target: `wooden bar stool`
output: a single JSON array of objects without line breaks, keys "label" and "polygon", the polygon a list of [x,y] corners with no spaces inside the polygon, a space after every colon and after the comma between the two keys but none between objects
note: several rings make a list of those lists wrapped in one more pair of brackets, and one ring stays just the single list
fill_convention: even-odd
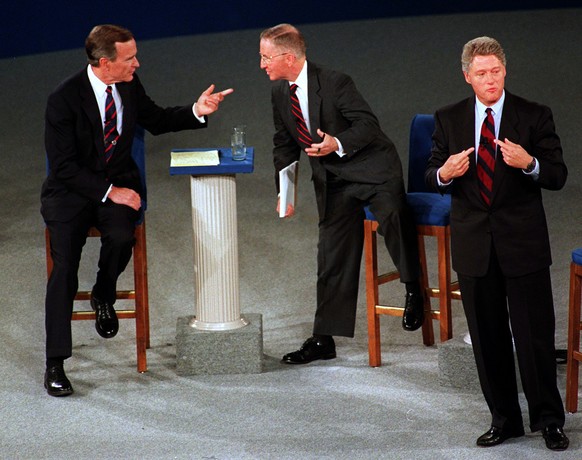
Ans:
[{"label": "wooden bar stool", "polygon": [[[452,328],[451,299],[461,299],[458,283],[451,281],[450,238],[450,229],[449,220],[451,204],[451,197],[447,194],[443,195],[429,191],[424,183],[424,172],[431,153],[432,135],[434,128],[434,119],[432,115],[419,114],[414,117],[411,124],[409,155],[407,202],[413,214],[417,229],[421,269],[421,284],[423,288],[425,308],[425,320],[422,327],[423,343],[428,346],[435,344],[432,320],[439,321],[441,342],[451,339],[453,335]],[[369,348],[369,362],[372,367],[381,366],[380,315],[403,316],[403,307],[382,305],[379,300],[378,286],[400,278],[398,272],[378,274],[376,233],[378,225],[372,213],[366,208],[366,219],[364,223],[364,249],[366,273],[366,288]],[[431,287],[429,281],[424,237],[435,237],[437,241],[437,249],[438,287]],[[432,309],[431,298],[439,299],[439,308]]]},{"label": "wooden bar stool", "polygon": [[578,403],[579,379],[579,364],[582,359],[582,353],[580,349],[580,334],[582,329],[581,314],[582,290],[582,248],[578,248],[572,252],[572,260],[570,266],[569,314],[568,331],[567,366],[566,391],[566,410],[571,413],[577,412]]}]

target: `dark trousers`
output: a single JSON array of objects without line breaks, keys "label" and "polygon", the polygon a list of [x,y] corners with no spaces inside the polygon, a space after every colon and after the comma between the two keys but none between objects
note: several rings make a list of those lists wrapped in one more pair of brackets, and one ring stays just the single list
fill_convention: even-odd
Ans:
[{"label": "dark trousers", "polygon": [[537,431],[552,423],[564,426],[564,407],[557,387],[554,337],[555,329],[555,319],[549,268],[524,276],[513,278],[506,277],[502,274],[494,249],[491,255],[489,270],[486,276],[478,278],[459,275],[461,294],[473,346],[481,387],[492,416],[492,425],[500,428],[524,426],[519,404],[512,339],[513,337],[523,389],[527,399],[531,431]]},{"label": "dark trousers", "polygon": [[135,242],[134,234],[136,221],[140,214],[129,207],[107,202],[99,206],[89,206],[68,222],[46,221],[51,243],[51,253],[54,264],[52,272],[47,284],[45,306],[46,352],[47,358],[69,358],[72,353],[71,321],[74,298],[78,289],[78,272],[82,250],[85,245],[89,228],[94,225],[101,233],[101,246],[97,277],[93,290],[95,296],[112,304],[115,303],[117,279],[124,270],[131,258],[132,248]]},{"label": "dark trousers", "polygon": [[404,190],[400,188],[395,190],[392,184],[369,184],[353,183],[337,180],[328,182],[326,202],[326,213],[319,226],[317,290],[317,305],[313,333],[320,334],[353,337],[354,333],[361,260],[363,247],[363,222],[365,215],[363,209],[367,204],[378,220],[380,231],[384,236],[386,246],[403,282],[418,281],[420,273],[416,226],[406,203]]}]

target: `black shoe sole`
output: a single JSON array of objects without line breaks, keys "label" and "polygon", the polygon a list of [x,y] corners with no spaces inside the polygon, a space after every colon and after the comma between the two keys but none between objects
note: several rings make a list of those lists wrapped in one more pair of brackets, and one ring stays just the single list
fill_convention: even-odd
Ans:
[{"label": "black shoe sole", "polygon": [[117,335],[119,329],[112,331],[109,332],[102,330],[99,326],[97,322],[95,324],[95,328],[98,334],[102,337],[107,339],[112,338]]},{"label": "black shoe sole", "polygon": [[403,329],[410,332],[415,331],[421,328],[424,323],[424,318],[419,324],[412,327],[407,327],[403,322],[402,327]]},{"label": "black shoe sole", "polygon": [[63,390],[50,390],[45,383],[45,388],[48,394],[49,395],[55,397],[61,397],[70,395],[74,392],[72,388]]},{"label": "black shoe sole", "polygon": [[298,365],[303,364],[307,364],[314,361],[319,360],[328,360],[333,359],[337,357],[336,353],[334,352],[335,353],[330,353],[325,355],[316,357],[310,360],[297,361],[281,359],[280,363],[289,364],[293,364]]}]

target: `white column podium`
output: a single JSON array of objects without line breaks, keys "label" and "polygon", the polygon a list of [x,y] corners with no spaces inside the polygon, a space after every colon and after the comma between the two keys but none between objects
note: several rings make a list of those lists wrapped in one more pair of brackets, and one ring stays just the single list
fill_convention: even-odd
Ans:
[{"label": "white column podium", "polygon": [[[177,373],[181,375],[250,373],[261,373],[263,364],[262,337],[262,316],[255,314],[241,315],[239,288],[238,240],[236,194],[236,173],[252,173],[254,166],[254,148],[248,147],[246,160],[233,161],[230,148],[219,148],[220,164],[215,166],[170,167],[170,175],[190,175],[192,214],[195,296],[195,315],[178,319],[176,340]],[[206,149],[187,149],[192,150],[210,150]]]}]

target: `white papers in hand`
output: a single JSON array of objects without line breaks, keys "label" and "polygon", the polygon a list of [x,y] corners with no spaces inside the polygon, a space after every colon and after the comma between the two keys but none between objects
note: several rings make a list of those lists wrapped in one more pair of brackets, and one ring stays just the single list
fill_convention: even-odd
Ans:
[{"label": "white papers in hand", "polygon": [[193,150],[186,150],[174,151],[171,151],[171,167],[209,166],[220,165],[218,150],[199,151]]},{"label": "white papers in hand", "polygon": [[285,217],[286,212],[289,205],[295,208],[296,186],[298,161],[296,161],[279,171],[279,183],[280,187],[279,206],[279,217],[281,218]]}]

